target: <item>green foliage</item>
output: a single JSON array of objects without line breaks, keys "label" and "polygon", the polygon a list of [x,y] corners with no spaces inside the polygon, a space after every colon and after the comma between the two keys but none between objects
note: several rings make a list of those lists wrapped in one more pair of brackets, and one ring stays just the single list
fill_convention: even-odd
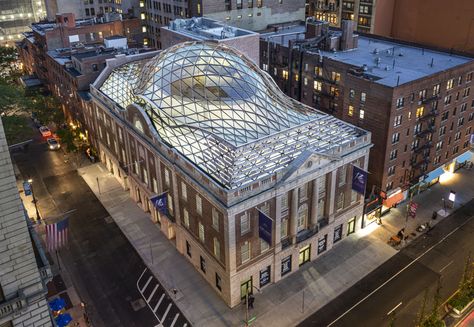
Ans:
[{"label": "green foliage", "polygon": [[441,289],[441,278],[438,281],[436,290],[434,296],[432,308],[431,312],[427,313],[426,310],[428,299],[428,289],[425,290],[423,299],[422,306],[418,315],[417,326],[422,327],[441,327],[446,326],[444,322],[441,318],[439,314],[439,309],[441,301],[441,297],[440,293]]},{"label": "green foliage", "polygon": [[75,141],[76,135],[75,137],[75,132],[69,129],[70,128],[66,128],[64,129],[59,129],[56,134],[58,135],[61,140],[62,143],[66,145],[66,150],[69,152],[76,152],[77,150],[77,146],[75,145]]},{"label": "green foliage", "polygon": [[15,116],[3,116],[2,119],[6,137],[8,145],[11,145],[23,142],[32,139],[35,133],[33,129],[31,129],[29,119],[24,116],[13,115]]},{"label": "green foliage", "polygon": [[45,96],[41,94],[37,93],[30,97],[31,101],[30,109],[34,112],[37,118],[44,124],[53,123],[58,126],[62,124],[65,119],[63,111],[61,110],[59,101],[55,97],[51,96]]},{"label": "green foliage", "polygon": [[12,47],[0,47],[0,80],[8,84],[14,83],[20,76],[21,74],[16,48]]},{"label": "green foliage", "polygon": [[474,300],[474,263],[470,254],[469,254],[466,260],[464,269],[462,277],[459,284],[458,292],[449,300],[448,304],[457,310],[461,310],[465,308],[467,304]]}]

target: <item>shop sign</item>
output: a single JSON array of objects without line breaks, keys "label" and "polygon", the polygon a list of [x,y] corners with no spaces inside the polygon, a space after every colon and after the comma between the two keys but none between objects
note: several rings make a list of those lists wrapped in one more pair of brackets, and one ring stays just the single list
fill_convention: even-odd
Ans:
[{"label": "shop sign", "polygon": [[291,255],[282,260],[281,267],[281,274],[282,276],[291,271]]},{"label": "shop sign", "polygon": [[323,238],[318,240],[318,254],[319,254],[325,251],[327,246],[327,236],[326,234]]},{"label": "shop sign", "polygon": [[266,285],[270,282],[270,277],[271,267],[269,266],[268,265],[265,269],[261,270],[260,271],[260,288]]}]

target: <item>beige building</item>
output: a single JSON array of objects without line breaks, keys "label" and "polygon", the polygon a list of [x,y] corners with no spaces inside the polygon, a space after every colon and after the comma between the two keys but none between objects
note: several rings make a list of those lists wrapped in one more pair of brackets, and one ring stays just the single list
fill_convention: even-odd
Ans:
[{"label": "beige building", "polygon": [[26,215],[18,192],[8,146],[5,138],[3,126],[0,119],[0,326],[7,327],[53,326],[52,320],[45,297],[47,292],[46,284],[52,277],[50,269],[38,235],[30,224],[29,219]]},{"label": "beige building", "polygon": [[[160,229],[231,308],[235,306],[250,292],[281,280],[329,250],[338,242],[361,227],[364,196],[352,191],[352,174],[355,166],[367,169],[371,137],[369,133],[302,104],[282,94],[270,77],[243,54],[223,44],[207,42],[186,42],[158,53],[116,57],[107,61],[107,67],[91,87],[93,105],[85,113],[91,142],[98,148],[101,159],[143,210],[147,211]],[[157,198],[163,201],[161,211],[155,208]]]}]

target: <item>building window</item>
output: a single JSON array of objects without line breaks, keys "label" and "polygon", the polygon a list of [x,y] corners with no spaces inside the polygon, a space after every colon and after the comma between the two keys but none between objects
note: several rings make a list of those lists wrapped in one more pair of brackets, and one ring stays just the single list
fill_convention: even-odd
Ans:
[{"label": "building window", "polygon": [[364,119],[365,114],[365,110],[361,109],[360,109],[359,113],[359,117],[360,119]]},{"label": "building window", "polygon": [[392,144],[396,144],[395,143],[399,142],[400,137],[400,133],[396,133],[392,134]]},{"label": "building window", "polygon": [[206,265],[205,260],[201,255],[200,258],[200,268],[205,274],[206,272]]},{"label": "building window", "polygon": [[337,201],[337,205],[336,203],[337,207],[337,210],[342,210],[344,206],[344,194],[342,191],[338,196]]},{"label": "building window", "polygon": [[298,211],[297,220],[297,224],[296,229],[297,227],[297,232],[299,232],[305,229],[307,220],[308,210],[307,205],[305,204],[300,207],[299,207]]},{"label": "building window", "polygon": [[439,94],[440,92],[440,84],[437,84],[433,86],[433,95],[435,96]]},{"label": "building window", "polygon": [[391,176],[395,174],[395,166],[391,166],[390,168],[389,166],[388,172],[388,176]]},{"label": "building window", "polygon": [[355,217],[353,218],[352,219],[348,221],[348,226],[347,235],[349,235],[355,232],[355,227],[356,219]]},{"label": "building window", "polygon": [[347,167],[348,166],[344,165],[338,169],[338,185],[339,187],[343,186],[346,182],[347,172]]},{"label": "building window", "polygon": [[269,242],[268,244],[265,240],[261,239],[260,240],[260,249],[261,253],[262,253],[268,250],[270,247]]},{"label": "building window", "polygon": [[416,109],[416,118],[419,118],[423,116],[424,111],[424,107],[420,107]]},{"label": "building window", "polygon": [[397,115],[399,116],[395,116],[394,121],[394,122],[393,126],[395,127],[401,125],[402,121],[402,115]]},{"label": "building window", "polygon": [[260,288],[261,288],[269,283],[270,281],[271,266],[268,266],[264,269],[260,270]]},{"label": "building window", "polygon": [[334,72],[332,72],[331,75],[331,77],[334,82],[338,82],[340,81],[340,77],[341,77],[340,73]]},{"label": "building window", "polygon": [[243,235],[250,231],[250,222],[249,217],[246,212],[245,214],[240,217],[240,223],[241,235]]},{"label": "building window", "polygon": [[454,79],[451,79],[447,81],[446,91],[447,90],[451,90],[453,87]]},{"label": "building window", "polygon": [[301,185],[298,189],[299,198],[300,202],[306,200],[307,198],[307,184]]},{"label": "building window", "polygon": [[363,92],[362,91],[360,101],[363,103],[367,102],[366,101],[366,94],[367,93]]},{"label": "building window", "polygon": [[349,105],[348,108],[348,116],[352,117],[354,113],[354,107],[351,105]]},{"label": "building window", "polygon": [[318,254],[322,253],[322,252],[326,251],[327,247],[327,233],[326,235],[318,240]]},{"label": "building window", "polygon": [[152,180],[152,184],[153,192],[156,193],[158,192],[158,187],[156,178],[153,177]]},{"label": "building window", "polygon": [[466,83],[470,82],[472,81],[473,73],[474,72],[471,72],[467,74],[466,77]]},{"label": "building window", "polygon": [[191,247],[190,243],[186,240],[186,252],[189,257],[192,257],[191,251]]},{"label": "building window", "polygon": [[262,69],[265,71],[268,71],[268,64],[263,63],[262,65]]},{"label": "building window", "polygon": [[282,75],[283,79],[288,80],[288,77],[289,75],[287,70],[282,70]]},{"label": "building window", "polygon": [[357,201],[357,197],[358,193],[356,191],[352,190],[351,191],[351,204]]},{"label": "building window", "polygon": [[249,241],[245,241],[241,246],[241,262],[243,263],[249,260],[250,260],[250,245]]},{"label": "building window", "polygon": [[446,131],[446,126],[441,126],[439,130],[439,136],[441,136],[445,135]]},{"label": "building window", "polygon": [[291,272],[292,261],[292,257],[291,255],[287,257],[283,259],[282,258],[281,267],[281,276],[283,276],[290,272]]},{"label": "building window", "polygon": [[444,105],[449,105],[451,103],[452,97],[451,95],[447,95],[446,97],[445,95],[444,101]]},{"label": "building window", "polygon": [[322,76],[323,71],[322,68],[323,67],[315,66],[314,70],[314,74],[317,76]]},{"label": "building window", "polygon": [[399,150],[395,149],[391,151],[390,154],[390,160],[393,160],[397,158],[398,151]]},{"label": "building window", "polygon": [[183,208],[183,220],[185,227],[189,228],[190,223],[189,220],[189,213],[186,208]]},{"label": "building window", "polygon": [[170,175],[169,170],[165,168],[164,172],[165,174],[165,184],[168,188],[170,185]]},{"label": "building window", "polygon": [[204,243],[205,241],[205,233],[204,226],[200,221],[199,223],[199,237],[200,241]]},{"label": "building window", "polygon": [[148,172],[146,168],[144,167],[142,167],[143,171],[143,176],[144,182],[147,186],[149,182],[148,176]]},{"label": "building window", "polygon": [[355,90],[354,89],[350,89],[349,94],[349,98],[352,99],[355,97]]},{"label": "building window", "polygon": [[462,117],[458,119],[457,127],[458,125],[458,127],[463,125],[464,123],[464,117]]},{"label": "building window", "polygon": [[215,276],[216,280],[215,281],[216,288],[220,291],[222,291],[222,282],[220,277],[216,272]]},{"label": "building window", "polygon": [[322,91],[322,82],[318,81],[314,81],[314,90],[320,92]]},{"label": "building window", "polygon": [[281,196],[281,211],[287,210],[288,208],[288,194],[286,193]]},{"label": "building window", "polygon": [[219,215],[218,211],[214,208],[212,208],[212,224],[213,228],[219,231]]},{"label": "building window", "polygon": [[281,224],[281,238],[283,239],[287,237],[288,235],[288,219],[282,219]]},{"label": "building window", "polygon": [[342,239],[342,233],[343,225],[341,224],[334,229],[333,239],[333,243],[335,243]]},{"label": "building window", "polygon": [[200,215],[202,215],[202,200],[200,196],[196,194],[196,212]]},{"label": "building window", "polygon": [[216,258],[220,260],[221,255],[220,252],[220,243],[219,241],[215,236],[213,240],[214,250],[214,254]]}]

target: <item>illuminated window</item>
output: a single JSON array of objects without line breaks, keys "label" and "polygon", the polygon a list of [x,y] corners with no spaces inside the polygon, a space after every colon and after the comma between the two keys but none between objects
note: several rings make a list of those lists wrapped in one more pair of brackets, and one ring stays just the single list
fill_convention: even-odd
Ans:
[{"label": "illuminated window", "polygon": [[348,110],[348,115],[352,117],[354,113],[354,107],[351,105],[349,105]]},{"label": "illuminated window", "polygon": [[142,32],[145,33],[147,32],[147,27],[146,26],[142,26]]},{"label": "illuminated window", "polygon": [[447,81],[446,91],[447,90],[449,90],[453,88],[454,80],[455,79],[451,79]]},{"label": "illuminated window", "polygon": [[145,13],[141,13],[140,16],[142,20],[145,20],[146,16],[145,18]]},{"label": "illuminated window", "polygon": [[288,71],[286,70],[282,70],[282,76],[286,81],[288,78]]},{"label": "illuminated window", "polygon": [[359,117],[360,119],[364,119],[365,115],[365,111],[362,109],[360,109],[359,113]]},{"label": "illuminated window", "polygon": [[340,77],[341,77],[340,73],[334,72],[332,72],[331,75],[333,81],[338,82],[340,81]]},{"label": "illuminated window", "polygon": [[322,67],[320,67],[316,66],[314,69],[314,71],[315,75],[320,76],[322,76]]},{"label": "illuminated window", "polygon": [[419,107],[418,109],[417,107],[416,114],[416,118],[420,118],[423,114],[424,110],[424,107]]},{"label": "illuminated window", "polygon": [[198,2],[197,7],[197,12],[199,16],[201,13],[201,6]]},{"label": "illuminated window", "polygon": [[144,0],[140,0],[139,5],[142,9],[145,5],[145,1]]},{"label": "illuminated window", "polygon": [[322,89],[322,82],[318,81],[314,81],[314,90],[319,91],[323,90]]}]

